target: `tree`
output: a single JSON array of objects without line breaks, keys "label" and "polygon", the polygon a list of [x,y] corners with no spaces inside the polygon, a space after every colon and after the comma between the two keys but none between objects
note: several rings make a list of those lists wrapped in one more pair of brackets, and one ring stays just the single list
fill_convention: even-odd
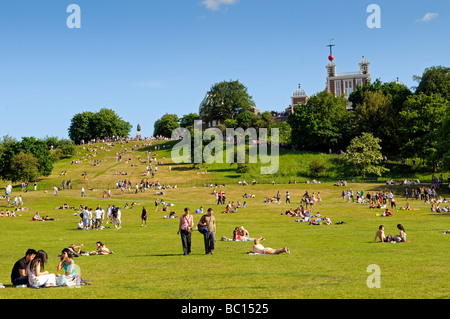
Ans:
[{"label": "tree", "polygon": [[103,108],[98,113],[90,112],[84,112],[76,114],[71,120],[71,124],[68,130],[70,139],[78,144],[83,140],[89,140],[97,138],[102,138],[115,136],[116,137],[127,137],[131,131],[132,125],[121,118],[111,109]]},{"label": "tree", "polygon": [[413,95],[410,89],[397,81],[383,83],[378,79],[372,83],[367,83],[353,91],[349,98],[355,113],[355,136],[365,132],[370,132],[375,136],[381,138],[381,143],[384,153],[391,155],[397,155],[400,147],[405,141],[403,137],[399,132],[399,112],[403,111],[405,107],[405,103],[408,97]]},{"label": "tree", "polygon": [[450,105],[447,105],[447,109],[444,114],[446,114],[443,120],[442,125],[438,128],[437,137],[437,149],[438,153],[437,156],[443,164],[443,168],[450,171],[450,137],[449,139],[450,133]]},{"label": "tree", "polygon": [[25,153],[22,151],[15,155],[11,158],[10,173],[10,178],[12,182],[22,181],[29,182],[36,180],[40,175],[38,167],[39,167],[38,159],[30,153]]},{"label": "tree", "polygon": [[[274,128],[278,129],[279,137],[279,143],[283,143],[290,144],[292,143],[292,129],[288,122],[282,122],[274,124],[269,128]],[[268,133],[271,133],[271,130],[268,130]]]},{"label": "tree", "polygon": [[435,171],[441,159],[440,155],[438,151],[439,129],[442,125],[449,107],[450,102],[438,94],[425,95],[423,92],[419,94],[409,97],[405,104],[405,110],[400,113],[400,122],[401,132],[407,139],[401,150],[404,157],[419,157],[425,160]]},{"label": "tree", "polygon": [[71,124],[68,129],[69,133],[69,138],[77,144],[79,144],[83,140],[89,140],[95,137],[94,127],[95,123],[95,113],[91,112],[83,112],[74,115],[71,121]]},{"label": "tree", "polygon": [[200,117],[198,114],[194,113],[190,113],[185,115],[180,119],[179,118],[180,127],[187,128],[190,126],[193,126],[195,121],[200,119]]},{"label": "tree", "polygon": [[369,174],[373,174],[380,176],[384,172],[389,170],[379,165],[379,161],[382,159],[381,146],[379,145],[380,139],[375,137],[370,133],[361,133],[363,134],[352,139],[346,151],[342,156],[342,160],[347,164],[349,171],[354,174],[361,175],[363,179]]},{"label": "tree", "polygon": [[20,150],[26,153],[32,154],[38,161],[38,169],[40,174],[44,176],[48,176],[52,173],[53,167],[53,160],[51,155],[50,150],[46,143],[42,140],[39,140],[34,137],[23,137],[20,146]]},{"label": "tree", "polygon": [[6,180],[10,180],[10,170],[11,158],[16,154],[20,152],[20,147],[21,147],[20,143],[14,138],[5,135],[0,143],[0,179]]},{"label": "tree", "polygon": [[199,114],[204,121],[234,119],[240,114],[246,111],[251,111],[255,106],[255,104],[244,85],[238,81],[224,81],[219,83],[215,83],[207,93],[205,99],[201,102]]},{"label": "tree", "polygon": [[418,86],[415,93],[418,94],[423,93],[426,95],[437,94],[441,95],[450,101],[450,68],[441,66],[434,66],[429,68],[426,68],[422,76],[414,76],[414,79],[419,82]]},{"label": "tree", "polygon": [[300,149],[315,151],[328,151],[329,148],[342,149],[347,145],[348,141],[352,135],[352,114],[346,110],[347,100],[342,97],[336,97],[330,93],[325,91],[311,97],[308,101],[306,105],[299,104],[292,115],[288,116],[288,123],[292,129],[292,143]]},{"label": "tree", "polygon": [[118,137],[128,137],[132,127],[130,123],[125,121],[117,115],[115,111],[106,108],[102,108],[98,113],[95,113],[94,120],[95,120],[94,127],[94,136],[91,138],[102,138],[115,136]]},{"label": "tree", "polygon": [[240,127],[244,129],[244,130],[250,127],[253,127],[253,123],[256,119],[256,115],[253,113],[246,111],[248,112],[243,112],[236,116],[237,127]]},{"label": "tree", "polygon": [[370,132],[376,137],[380,138],[383,149],[386,153],[391,154],[398,153],[399,143],[399,134],[395,134],[398,128],[396,120],[397,115],[393,109],[391,96],[386,96],[381,90],[379,91],[366,91],[364,94],[363,104],[357,104],[354,110],[355,118],[355,125],[356,135],[360,135],[364,132]]},{"label": "tree", "polygon": [[166,113],[159,119],[154,123],[154,131],[153,135],[156,136],[162,136],[170,138],[173,130],[180,127],[179,120],[178,116],[175,114],[170,114]]}]

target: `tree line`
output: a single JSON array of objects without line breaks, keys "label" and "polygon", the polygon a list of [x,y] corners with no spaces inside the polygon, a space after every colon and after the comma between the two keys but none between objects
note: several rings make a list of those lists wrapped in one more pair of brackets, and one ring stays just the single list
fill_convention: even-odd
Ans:
[{"label": "tree line", "polygon": [[21,141],[5,135],[0,142],[0,179],[16,182],[21,181],[29,182],[36,181],[39,177],[48,176],[52,173],[54,163],[59,159],[72,156],[76,151],[74,143],[70,140],[66,139],[59,139],[55,137],[47,137],[43,139],[37,139],[34,137],[23,137]]},{"label": "tree line", "polygon": [[320,92],[310,97],[306,104],[297,106],[286,122],[276,123],[269,111],[258,115],[251,112],[255,105],[245,86],[237,81],[226,81],[214,84],[208,92],[200,106],[199,113],[189,113],[180,118],[175,114],[166,114],[156,121],[154,134],[168,137],[175,128],[182,127],[191,128],[195,120],[201,119],[206,122],[214,120],[221,122],[217,127],[223,131],[227,128],[241,127],[245,129],[249,127],[280,128],[280,142],[290,144],[297,150],[323,152],[344,153],[355,138],[380,144],[377,154],[399,158],[419,158],[427,165],[435,170],[439,167],[450,169],[450,68],[439,66],[426,68],[421,76],[413,76],[419,85],[411,89],[397,81],[383,83],[379,79],[359,87],[347,97],[337,97],[326,91]]}]

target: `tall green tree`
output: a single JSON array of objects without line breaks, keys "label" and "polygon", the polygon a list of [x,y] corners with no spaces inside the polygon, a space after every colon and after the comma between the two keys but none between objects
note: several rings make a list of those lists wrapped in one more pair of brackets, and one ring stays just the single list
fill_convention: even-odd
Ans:
[{"label": "tall green tree", "polygon": [[445,115],[441,125],[438,129],[437,136],[437,152],[438,152],[437,156],[440,160],[444,169],[450,171],[450,105],[447,105],[447,109],[444,113]]},{"label": "tall green tree", "polygon": [[207,93],[205,98],[200,105],[199,114],[204,121],[234,119],[240,114],[246,111],[250,111],[255,107],[255,103],[249,94],[246,86],[236,80],[237,81],[224,81],[213,85]]},{"label": "tall green tree", "polygon": [[[20,142],[13,138],[5,136],[0,143],[0,178],[6,180],[18,181],[17,172],[12,167],[12,160],[18,153],[23,153],[27,155],[31,155],[36,159],[37,163],[36,167],[40,176],[49,176],[53,169],[53,158],[50,152],[50,149],[44,140],[40,140],[33,137],[23,137]],[[29,163],[29,156],[22,156],[18,158],[23,162]]]},{"label": "tall green tree", "polygon": [[94,138],[100,138],[116,136],[117,137],[128,137],[130,132],[132,128],[132,125],[124,120],[113,110],[105,108],[101,108],[99,112],[95,113],[94,119],[95,123],[94,128]]},{"label": "tall green tree", "polygon": [[380,139],[375,137],[370,133],[362,133],[361,135],[352,139],[346,151],[342,156],[342,159],[347,166],[350,173],[361,176],[365,178],[368,174],[380,176],[384,172],[389,170],[379,164],[379,162],[382,158]]},{"label": "tall green tree", "polygon": [[450,102],[438,94],[425,95],[423,92],[419,94],[409,97],[405,105],[405,110],[400,113],[400,123],[401,131],[407,138],[407,140],[401,149],[404,157],[419,157],[423,159],[435,170],[438,164],[441,160],[438,150],[439,138],[439,128],[441,127],[449,109]]},{"label": "tall green tree", "polygon": [[0,179],[6,180],[10,180],[10,170],[11,158],[16,154],[20,152],[21,148],[20,142],[13,138],[9,136],[4,136],[0,143]]},{"label": "tall green tree", "polygon": [[103,107],[98,113],[90,112],[83,112],[74,115],[71,121],[71,124],[68,129],[70,139],[78,144],[83,140],[87,141],[92,139],[110,137],[114,136],[117,137],[128,137],[132,127],[130,123],[122,119],[115,111]]},{"label": "tall green tree", "polygon": [[195,121],[200,119],[200,117],[198,114],[194,113],[190,113],[184,115],[179,119],[180,127],[187,128],[191,126],[193,126]]},{"label": "tall green tree", "polygon": [[293,114],[288,117],[288,123],[292,129],[292,143],[301,149],[306,150],[327,152],[331,148],[335,150],[341,149],[345,149],[352,134],[352,113],[347,111],[347,100],[342,97],[336,97],[330,93],[325,91],[311,97],[308,101],[306,105],[298,105]]},{"label": "tall green tree", "polygon": [[414,79],[419,82],[419,84],[416,89],[416,94],[424,93],[425,95],[438,94],[442,95],[445,99],[450,99],[450,68],[441,66],[434,66],[424,70],[423,76],[414,76]]},{"label": "tall green tree", "polygon": [[170,138],[172,133],[175,129],[180,127],[179,120],[178,116],[175,114],[170,114],[166,113],[159,119],[155,121],[154,126],[154,131],[153,135],[156,136],[163,136],[169,138]]},{"label": "tall green tree", "polygon": [[23,152],[32,154],[37,158],[38,162],[38,168],[40,173],[44,176],[48,176],[52,173],[53,167],[53,160],[50,152],[50,148],[47,145],[43,140],[36,139],[35,137],[23,137],[22,139],[20,148]]},{"label": "tall green tree", "polygon": [[22,181],[29,182],[35,181],[40,175],[39,170],[39,163],[37,158],[33,155],[29,153],[25,153],[22,151],[15,155],[11,159],[10,170],[9,175],[12,182]]},{"label": "tall green tree", "polygon": [[364,92],[364,98],[362,104],[357,104],[354,110],[355,118],[355,125],[356,135],[360,135],[364,132],[370,132],[376,137],[380,138],[383,149],[387,154],[397,154],[400,143],[399,139],[400,135],[396,133],[398,126],[396,121],[397,115],[394,110],[391,96],[387,96],[380,90],[378,91],[368,91]]},{"label": "tall green tree", "polygon": [[95,123],[95,112],[84,112],[75,114],[71,120],[71,123],[68,129],[69,138],[77,144],[78,144],[83,140],[89,140],[93,138],[96,138],[94,129]]}]

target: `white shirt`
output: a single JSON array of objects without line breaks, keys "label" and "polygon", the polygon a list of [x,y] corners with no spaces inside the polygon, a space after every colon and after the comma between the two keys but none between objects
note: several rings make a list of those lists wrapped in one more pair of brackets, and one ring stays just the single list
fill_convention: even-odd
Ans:
[{"label": "white shirt", "polygon": [[101,219],[102,215],[102,210],[98,209],[96,210],[95,211],[95,215],[96,219]]}]

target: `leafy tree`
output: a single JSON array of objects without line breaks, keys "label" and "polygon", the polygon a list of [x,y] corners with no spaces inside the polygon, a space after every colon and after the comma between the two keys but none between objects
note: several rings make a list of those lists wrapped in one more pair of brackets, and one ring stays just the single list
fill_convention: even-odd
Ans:
[{"label": "leafy tree", "polygon": [[[37,161],[37,169],[40,176],[46,176],[50,175],[53,169],[53,158],[47,145],[43,140],[39,140],[34,137],[24,137],[21,142],[7,136],[5,136],[0,144],[0,179],[16,181],[21,178],[19,178],[16,171],[22,171],[19,165],[15,171],[12,167],[12,160],[17,154],[22,153],[33,156]],[[26,162],[23,157],[21,155],[19,163],[25,162],[25,163],[29,163],[29,157]]]},{"label": "leafy tree", "polygon": [[381,139],[381,144],[385,153],[389,155],[397,155],[400,147],[405,141],[404,137],[399,131],[399,112],[403,111],[405,107],[405,103],[408,97],[413,95],[410,89],[401,83],[393,82],[383,83],[378,79],[372,83],[367,83],[360,87],[358,86],[356,90],[350,95],[349,100],[352,104],[355,115],[355,135],[359,135],[363,132],[369,132]]},{"label": "leafy tree", "polygon": [[0,179],[6,180],[10,180],[10,170],[11,158],[16,154],[20,152],[20,143],[14,138],[5,135],[0,143]]},{"label": "leafy tree", "polygon": [[75,154],[76,152],[76,148],[74,143],[73,142],[73,141],[66,139],[62,139],[58,141],[58,144],[57,149],[61,150],[62,156],[63,157],[69,157]]},{"label": "leafy tree", "polygon": [[342,156],[342,160],[346,163],[350,172],[357,175],[361,175],[364,179],[369,174],[373,174],[378,176],[389,170],[379,165],[379,160],[382,160],[381,146],[379,145],[380,139],[375,137],[370,133],[361,133],[363,134],[352,139],[346,151]]},{"label": "leafy tree", "polygon": [[256,116],[254,113],[248,112],[243,112],[236,116],[237,127],[240,127],[244,129],[244,130],[250,127],[253,127],[252,123],[256,120]]},{"label": "leafy tree", "polygon": [[[278,128],[279,136],[279,143],[283,143],[290,144],[292,143],[292,129],[288,122],[282,122],[278,123],[271,125],[271,128]],[[269,131],[268,129],[268,133],[271,133],[270,129]]]},{"label": "leafy tree", "polygon": [[288,123],[292,129],[292,143],[296,145],[301,149],[315,151],[327,151],[330,147],[336,149],[345,148],[352,133],[352,114],[346,110],[347,100],[342,97],[337,97],[326,91],[310,97],[306,105],[298,105],[293,114],[288,117]]},{"label": "leafy tree", "polygon": [[162,136],[170,138],[173,130],[180,127],[179,120],[178,116],[175,114],[170,114],[166,113],[159,119],[154,123],[154,131],[153,135],[156,136]]},{"label": "leafy tree", "polygon": [[227,128],[236,128],[238,127],[238,123],[237,120],[231,119],[226,119],[224,122],[224,126]]},{"label": "leafy tree", "polygon": [[396,120],[397,115],[394,111],[391,97],[386,95],[381,91],[366,91],[364,94],[364,98],[363,103],[356,106],[354,110],[356,126],[355,124],[356,135],[360,135],[364,132],[369,132],[381,139],[381,144],[386,153],[391,154],[397,154],[400,144],[399,139],[400,135],[396,133],[398,126]]},{"label": "leafy tree", "polygon": [[40,174],[44,176],[48,176],[52,173],[53,167],[53,162],[51,154],[48,146],[43,140],[39,140],[34,137],[23,137],[20,146],[20,150],[26,153],[30,153],[36,157],[38,161],[38,169]]},{"label": "leafy tree", "polygon": [[126,137],[128,136],[131,130],[132,126],[130,123],[125,121],[116,114],[113,110],[102,108],[98,113],[90,112],[84,112],[76,114],[71,120],[71,124],[68,130],[70,139],[78,144],[83,140],[89,140],[97,138],[102,138],[115,136]]},{"label": "leafy tree", "polygon": [[94,136],[91,138],[100,138],[116,136],[123,137],[128,137],[129,134],[133,126],[128,122],[125,121],[117,115],[115,111],[106,108],[102,108],[98,113],[95,113],[94,120],[95,120],[94,127]]},{"label": "leafy tree", "polygon": [[450,99],[450,68],[441,66],[435,66],[428,68],[426,68],[422,76],[414,76],[414,79],[419,82],[418,86],[415,93],[418,94],[423,93],[427,95],[435,94],[439,94],[446,98],[446,99]]},{"label": "leafy tree", "polygon": [[195,121],[200,119],[200,117],[198,114],[194,113],[190,113],[185,115],[179,120],[180,126],[181,127],[186,128],[190,126],[193,126]]},{"label": "leafy tree", "polygon": [[423,92],[419,94],[409,97],[405,104],[405,110],[400,113],[400,124],[402,135],[407,136],[407,140],[401,149],[404,157],[411,157],[415,156],[424,159],[435,171],[441,159],[438,151],[439,143],[439,129],[442,125],[448,111],[450,102],[438,94],[425,95]]},{"label": "leafy tree", "polygon": [[438,153],[437,156],[441,161],[443,165],[443,168],[450,171],[450,137],[449,139],[450,133],[450,105],[447,105],[447,109],[445,112],[445,116],[442,122],[442,125],[438,128],[437,137],[437,149]]},{"label": "leafy tree", "polygon": [[40,175],[38,167],[39,167],[39,163],[37,158],[33,155],[29,153],[25,153],[22,151],[15,155],[11,158],[11,162],[9,175],[12,182],[23,181],[30,182],[36,180]]},{"label": "leafy tree", "polygon": [[68,130],[69,132],[69,136],[71,140],[78,144],[83,140],[89,140],[95,137],[96,139],[94,130],[95,122],[95,113],[91,112],[83,112],[74,115],[71,121],[71,125],[70,125]]},{"label": "leafy tree", "polygon": [[199,114],[204,121],[217,120],[235,119],[238,115],[246,111],[251,111],[255,106],[255,104],[244,85],[238,81],[224,81],[219,83],[214,84],[208,92],[205,98],[202,102],[200,106]]},{"label": "leafy tree", "polygon": [[351,104],[354,110],[358,105],[362,105],[366,96],[366,92],[377,92],[381,91],[386,97],[390,97],[394,111],[395,112],[399,112],[403,107],[404,102],[406,101],[407,97],[413,94],[409,88],[402,84],[397,82],[391,82],[383,83],[380,79],[376,79],[373,83],[367,82],[362,87],[358,86],[355,91],[352,92],[349,97],[349,101],[353,103]]}]

